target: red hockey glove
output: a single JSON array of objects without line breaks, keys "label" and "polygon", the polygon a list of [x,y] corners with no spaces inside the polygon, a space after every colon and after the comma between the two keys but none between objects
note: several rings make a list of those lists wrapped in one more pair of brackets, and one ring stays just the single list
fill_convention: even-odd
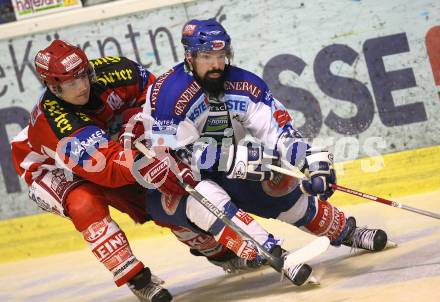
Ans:
[{"label": "red hockey glove", "polygon": [[[161,153],[147,162],[147,164],[140,168],[139,172],[144,180],[148,183],[152,185],[164,194],[175,195],[186,195],[188,194],[178,182],[178,176],[186,183],[194,187],[197,183],[189,166],[182,162],[175,159],[172,155],[167,152],[161,152]],[[141,155],[137,160],[143,160]]]},{"label": "red hockey glove", "polygon": [[142,108],[136,107],[137,108],[132,108],[125,110],[122,114],[122,124],[121,129],[119,133],[119,143],[124,146],[124,149],[135,149],[133,145],[135,141],[142,138],[145,132],[143,122],[143,117]]}]

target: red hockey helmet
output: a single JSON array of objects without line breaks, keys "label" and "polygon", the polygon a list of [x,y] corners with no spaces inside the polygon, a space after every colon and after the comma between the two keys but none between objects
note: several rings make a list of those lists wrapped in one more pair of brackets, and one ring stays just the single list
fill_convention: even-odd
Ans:
[{"label": "red hockey helmet", "polygon": [[64,41],[60,40],[54,40],[48,47],[38,52],[35,58],[35,67],[42,81],[43,81],[48,85],[57,85],[69,80],[73,79],[87,70],[89,66],[89,62],[87,57],[83,50]]}]

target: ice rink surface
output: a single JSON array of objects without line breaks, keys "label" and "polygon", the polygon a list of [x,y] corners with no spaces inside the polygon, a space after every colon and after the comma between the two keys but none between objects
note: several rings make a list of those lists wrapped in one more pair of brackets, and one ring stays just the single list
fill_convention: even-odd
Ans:
[{"label": "ice rink surface", "polygon": [[[250,273],[235,275],[226,275],[221,269],[210,264],[204,258],[191,256],[186,247],[169,235],[131,242],[134,252],[157,275],[166,280],[166,286],[174,296],[176,302],[191,301],[308,301],[312,302],[367,301],[398,301],[419,302],[440,301],[440,221],[435,219],[372,202],[355,205],[340,207],[347,213],[356,216],[359,226],[366,225],[384,228],[391,239],[398,243],[398,247],[389,249],[378,253],[350,253],[350,248],[346,247],[337,248],[331,247],[326,253],[310,262],[321,282],[320,286],[295,287],[285,280],[280,283],[280,275],[269,268]],[[64,301],[110,302],[137,301],[127,287],[116,288],[109,273],[97,262],[89,251],[85,250],[0,265],[0,301],[31,301],[35,302]],[[262,221],[266,228],[276,235],[285,238],[284,247],[290,249],[298,248],[310,241],[311,236],[286,224],[270,220]],[[397,199],[404,204],[440,213],[440,191]]]}]

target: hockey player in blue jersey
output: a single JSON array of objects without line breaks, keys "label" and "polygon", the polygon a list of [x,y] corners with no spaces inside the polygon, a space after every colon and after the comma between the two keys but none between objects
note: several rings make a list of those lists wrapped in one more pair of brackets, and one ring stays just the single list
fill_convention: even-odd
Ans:
[{"label": "hockey player in blue jersey", "polygon": [[[333,192],[330,185],[336,181],[332,154],[326,150],[313,147],[306,142],[292,125],[290,115],[279,101],[275,99],[265,82],[255,74],[230,64],[232,57],[231,39],[222,25],[213,19],[205,20],[192,20],[186,23],[182,32],[182,41],[185,51],[185,60],[158,78],[147,93],[147,102],[144,109],[146,135],[153,147],[167,147],[182,160],[189,163],[201,181],[194,187],[231,218],[238,218],[244,226],[249,222],[246,211],[262,217],[281,220],[318,236],[327,236],[334,246],[346,245],[373,251],[380,251],[386,246],[387,234],[379,229],[357,228],[355,217],[350,217],[327,201]],[[199,228],[214,235],[217,239],[224,235],[224,225],[191,196],[179,199],[171,209],[166,207],[158,192],[154,191],[148,200],[158,199],[158,202],[148,202],[148,212],[156,219],[167,223]],[[299,168],[308,178],[300,179],[283,176],[266,169],[266,163],[277,164],[287,168]],[[279,247],[279,243],[256,229],[248,228],[248,232],[270,252]]]}]

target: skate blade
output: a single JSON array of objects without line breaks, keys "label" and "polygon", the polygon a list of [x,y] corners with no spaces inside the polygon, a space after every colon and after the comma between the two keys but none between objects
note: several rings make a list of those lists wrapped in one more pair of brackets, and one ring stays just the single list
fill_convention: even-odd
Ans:
[{"label": "skate blade", "polygon": [[312,285],[312,286],[316,285],[320,285],[320,282],[318,278],[312,272],[305,281],[301,284],[297,284],[293,283],[293,281],[288,278],[283,274],[281,274],[281,277],[280,282],[283,282],[284,279],[290,281],[288,282],[292,282],[294,285],[298,287],[302,287],[308,285]]},{"label": "skate blade", "polygon": [[398,247],[398,244],[396,242],[389,240],[388,239],[385,247],[385,249]]},{"label": "skate blade", "polygon": [[320,283],[319,279],[314,276],[313,275],[312,273],[303,285],[320,285]]}]

